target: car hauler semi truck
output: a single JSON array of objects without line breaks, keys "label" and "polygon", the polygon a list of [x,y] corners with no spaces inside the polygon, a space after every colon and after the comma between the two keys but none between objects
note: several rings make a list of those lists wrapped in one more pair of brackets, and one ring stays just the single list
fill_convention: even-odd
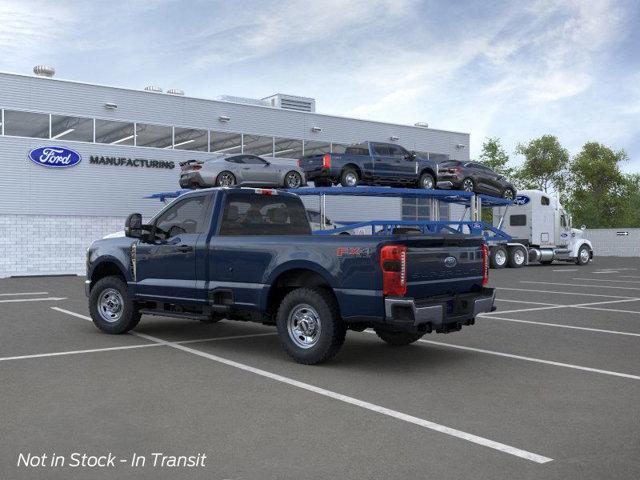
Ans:
[{"label": "car hauler semi truck", "polygon": [[494,207],[493,225],[511,237],[509,243],[491,245],[491,262],[494,269],[513,264],[514,250],[527,251],[525,262],[547,264],[557,261],[574,262],[579,265],[585,265],[593,259],[593,249],[591,243],[583,238],[584,226],[580,229],[572,228],[570,215],[565,211],[557,198],[538,190],[520,190],[513,204],[506,208]]}]

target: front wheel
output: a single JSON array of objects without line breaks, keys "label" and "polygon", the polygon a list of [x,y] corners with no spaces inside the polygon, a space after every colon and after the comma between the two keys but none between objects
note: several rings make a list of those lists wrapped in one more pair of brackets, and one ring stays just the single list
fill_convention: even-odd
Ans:
[{"label": "front wheel", "polygon": [[419,187],[422,189],[434,189],[435,187],[435,180],[433,176],[429,173],[425,173],[421,175],[419,182]]},{"label": "front wheel", "polygon": [[394,331],[381,328],[374,327],[375,332],[378,337],[388,344],[394,346],[406,346],[411,344],[419,340],[424,334],[399,331]]},{"label": "front wheel", "polygon": [[295,189],[299,188],[302,184],[302,177],[297,171],[291,171],[286,174],[284,183],[286,188]]},{"label": "front wheel", "polygon": [[584,245],[579,248],[578,254],[576,258],[576,264],[579,265],[585,265],[589,263],[590,259],[590,252],[589,248],[585,245]]},{"label": "front wheel", "polygon": [[279,306],[276,320],[278,335],[281,345],[289,356],[299,363],[306,364],[316,364],[330,359],[335,356],[344,342],[346,331],[346,326],[340,318],[336,299],[327,291],[320,288],[298,288],[286,295]]},{"label": "front wheel", "polygon": [[126,333],[137,325],[141,316],[133,301],[128,294],[126,284],[120,277],[110,276],[99,280],[92,289],[89,298],[89,308],[91,317],[95,325],[101,330],[107,333],[114,334]]}]

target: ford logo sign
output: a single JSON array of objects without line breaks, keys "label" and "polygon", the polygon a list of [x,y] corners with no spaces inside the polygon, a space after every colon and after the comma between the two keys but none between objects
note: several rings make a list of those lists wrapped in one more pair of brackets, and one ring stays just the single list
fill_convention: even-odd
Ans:
[{"label": "ford logo sign", "polygon": [[444,259],[444,263],[446,267],[451,268],[455,267],[457,264],[457,260],[456,258],[452,256],[449,256]]},{"label": "ford logo sign", "polygon": [[41,147],[31,150],[28,156],[31,161],[36,164],[44,167],[61,168],[71,167],[76,165],[81,162],[82,158],[80,154],[70,149],[62,147],[55,147],[50,146],[46,147]]},{"label": "ford logo sign", "polygon": [[515,201],[513,202],[517,205],[526,205],[528,202],[529,204],[530,199],[528,196],[524,195],[517,195]]}]

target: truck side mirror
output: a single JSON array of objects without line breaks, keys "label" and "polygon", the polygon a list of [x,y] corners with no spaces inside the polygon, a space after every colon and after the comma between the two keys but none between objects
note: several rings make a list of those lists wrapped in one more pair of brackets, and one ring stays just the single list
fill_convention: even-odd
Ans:
[{"label": "truck side mirror", "polygon": [[126,237],[135,238],[141,238],[143,233],[142,228],[142,217],[140,213],[131,213],[127,218],[125,222],[125,226],[124,231]]},{"label": "truck side mirror", "polygon": [[584,225],[581,225],[581,230],[586,230],[586,225],[582,224]]}]

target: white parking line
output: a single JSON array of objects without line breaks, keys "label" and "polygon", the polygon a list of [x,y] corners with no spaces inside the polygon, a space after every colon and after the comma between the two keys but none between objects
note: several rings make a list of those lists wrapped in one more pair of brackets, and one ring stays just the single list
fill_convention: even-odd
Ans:
[{"label": "white parking line", "polygon": [[640,279],[640,276],[628,275],[618,275],[618,277],[623,278],[629,278]]},{"label": "white parking line", "polygon": [[68,298],[64,297],[47,297],[45,298],[32,298],[10,299],[4,299],[0,300],[0,303],[12,303],[25,302],[48,301],[56,301],[65,300]]},{"label": "white parking line", "polygon": [[[570,307],[567,305],[555,305],[553,306],[549,306],[530,308],[520,309],[508,310],[504,311],[496,310],[501,313],[499,314],[509,313],[526,312],[537,311],[553,309],[563,308]],[[484,316],[486,314],[479,314]]]},{"label": "white parking line", "polygon": [[[637,297],[633,297],[614,295],[609,295],[590,293],[568,292],[552,291],[548,290],[530,289],[519,288],[505,287],[495,287],[499,290],[514,291],[555,294],[566,295],[579,296],[600,297],[611,298],[624,299],[637,300]],[[603,303],[609,303],[608,301]]]},{"label": "white parking line", "polygon": [[497,320],[511,322],[544,326],[563,328],[593,332],[600,333],[613,334],[631,336],[640,337],[640,333],[625,332],[585,327],[573,326],[569,325],[534,321],[507,318],[503,318],[493,315],[482,315],[483,319]]},{"label": "white parking line", "polygon": [[[553,459],[472,434],[400,412],[375,404],[335,392],[248,365],[204,352],[173,342],[168,341],[149,335],[137,332],[130,332],[134,335],[154,342],[158,345],[164,345],[223,364],[267,378],[368,410],[458,438],[489,448],[496,450],[540,464],[548,463]],[[71,311],[55,308],[57,310],[90,321],[89,317]]]},{"label": "white parking line", "polygon": [[14,296],[33,295],[47,295],[50,293],[48,292],[22,292],[18,293],[0,293],[0,296]]},{"label": "white parking line", "polygon": [[195,339],[180,341],[174,343],[185,344],[198,343],[214,341],[223,340],[243,339],[247,338],[268,336],[272,336],[277,335],[277,332],[271,332],[267,333],[251,334],[230,336],[218,337],[212,337],[200,339]]},{"label": "white parking line", "polygon": [[557,304],[548,303],[540,302],[527,301],[519,300],[514,300],[501,298],[497,298],[494,300],[502,302],[518,303],[525,304],[539,305],[548,306],[560,306]]},{"label": "white parking line", "polygon": [[147,344],[142,344],[123,346],[101,348],[69,351],[45,353],[39,354],[24,355],[7,357],[0,358],[0,362],[5,361],[29,359],[60,356],[81,354],[101,352],[123,350],[150,347],[161,346],[157,343],[149,343]]},{"label": "white parking line", "polygon": [[531,284],[543,284],[548,285],[571,286],[578,287],[601,288],[618,289],[627,290],[640,290],[640,287],[626,287],[606,285],[594,285],[578,284],[560,283],[554,282],[532,281],[521,281],[518,283]]},{"label": "white parking line", "polygon": [[551,271],[556,272],[572,272],[579,271],[579,269],[554,269]]},{"label": "white parking line", "polygon": [[420,339],[419,342],[452,348],[470,351],[492,355],[543,364],[596,373],[619,377],[627,378],[635,380],[640,380],[640,376],[624,373],[593,368],[554,361],[506,353],[471,347]]},{"label": "white parking line", "polygon": [[599,278],[593,279],[595,278],[587,278],[573,277],[572,280],[592,281],[609,282],[614,283],[635,284],[639,284],[640,282],[640,281],[620,280],[616,280]]}]

